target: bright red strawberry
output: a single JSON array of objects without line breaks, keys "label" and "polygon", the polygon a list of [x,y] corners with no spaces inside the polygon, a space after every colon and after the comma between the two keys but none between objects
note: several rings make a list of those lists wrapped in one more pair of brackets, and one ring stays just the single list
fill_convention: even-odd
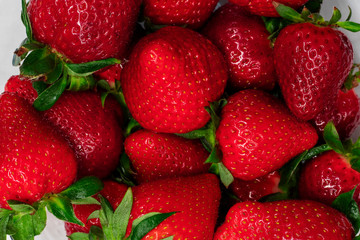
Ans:
[{"label": "bright red strawberry", "polygon": [[[55,105],[50,109],[41,113],[46,120],[50,122],[56,127],[68,141],[70,145],[74,150],[77,156],[79,169],[78,171],[79,177],[92,175],[103,178],[109,175],[117,166],[123,147],[122,129],[120,124],[122,120],[121,108],[114,99],[108,98],[105,102],[105,108],[102,107],[100,94],[93,92],[88,91],[84,92],[67,92],[63,94]],[[30,79],[14,76],[8,80],[5,90],[11,92],[16,92],[32,103],[37,96],[36,92],[32,87]]]},{"label": "bright red strawberry", "polygon": [[242,201],[257,201],[266,196],[272,194],[277,193],[282,191],[278,187],[280,180],[280,175],[277,170],[264,176],[251,181],[244,181],[240,179],[235,179],[233,183],[230,186],[231,191]]},{"label": "bright red strawberry", "polygon": [[299,121],[295,118],[281,101],[264,92],[257,90],[245,90],[232,95],[228,100],[228,104],[222,109],[220,125],[216,133],[220,148],[223,154],[223,163],[235,177],[245,180],[252,180],[265,175],[273,171],[278,169],[291,159],[306,150],[311,148],[317,143],[318,137],[314,128],[308,123]]},{"label": "bright red strawberry", "polygon": [[156,133],[146,130],[139,130],[132,134],[126,139],[124,144],[126,153],[129,157],[132,165],[136,174],[134,176],[139,183],[156,180],[162,178],[176,177],[194,175],[207,172],[209,168],[209,164],[204,164],[209,154],[204,148],[199,140],[190,140],[171,134]]},{"label": "bright red strawberry", "polygon": [[70,185],[74,180],[76,176],[76,159],[74,153],[62,136],[40,117],[34,108],[26,101],[20,97],[12,93],[3,93],[0,97],[0,166],[0,208],[8,208],[6,200],[15,200],[31,204],[39,200],[47,193],[59,193]]},{"label": "bright red strawberry", "polygon": [[144,15],[149,18],[152,24],[167,25],[179,25],[177,26],[186,25],[193,29],[201,27],[211,14],[215,8],[217,4],[218,0],[168,0],[164,1],[152,0],[144,0]]},{"label": "bright red strawberry", "polygon": [[140,0],[111,1],[95,0],[89,0],[79,1],[73,0],[67,1],[45,0],[31,0],[29,4],[28,11],[35,39],[43,43],[47,44],[73,62],[77,63],[103,59],[111,57],[115,57],[120,58],[126,50],[132,35],[140,8]]},{"label": "bright red strawberry", "polygon": [[351,240],[354,236],[354,231],[350,222],[343,214],[332,208],[317,202],[296,200],[284,200],[286,201],[269,202],[265,203],[247,202],[239,203],[233,206],[228,213],[224,224],[218,228],[215,234],[214,240],[226,239],[227,240],[250,239],[334,239]]},{"label": "bright red strawberry", "polygon": [[[307,162],[302,170],[299,182],[299,193],[301,198],[319,201],[330,205],[334,201],[336,197],[355,188],[360,182],[360,173],[352,168],[349,160],[344,156],[334,151],[328,151]],[[357,188],[354,195],[354,198],[360,207],[360,189]]]},{"label": "bright red strawberry", "polygon": [[337,94],[348,75],[352,66],[353,56],[353,51],[352,46],[348,38],[341,32],[330,27],[325,27],[317,26],[311,23],[301,23],[290,25],[283,29],[280,33],[275,43],[274,52],[275,67],[279,78],[279,82],[283,95],[288,106],[295,116],[303,120],[309,120],[315,118],[326,106],[335,104]]},{"label": "bright red strawberry", "polygon": [[143,38],[136,46],[122,72],[121,83],[126,102],[132,115],[144,128],[158,132],[173,133],[185,133],[203,127],[211,117],[205,109],[209,103],[218,99],[223,93],[226,84],[227,76],[226,64],[220,51],[208,40],[199,34],[191,30],[178,27],[165,27]]},{"label": "bright red strawberry", "polygon": [[273,53],[268,33],[261,18],[257,16],[250,15],[237,5],[231,4],[227,4],[218,10],[207,24],[202,32],[206,36],[222,51],[229,67],[230,78],[228,82],[234,91],[246,88],[260,88],[266,90],[270,90],[274,87],[276,80],[275,69],[273,61]]},{"label": "bright red strawberry", "polygon": [[358,126],[360,122],[360,101],[355,91],[353,89],[346,92],[339,90],[338,95],[337,103],[333,105],[327,106],[323,111],[319,113],[313,121],[315,126],[321,135],[326,125],[329,121],[333,122],[342,140],[343,139],[348,139],[352,134]]},{"label": "bright red strawberry", "polygon": [[229,2],[231,2],[243,7],[245,7],[253,14],[270,17],[279,17],[279,15],[275,9],[274,5],[272,4],[275,2],[283,4],[292,8],[296,9],[305,4],[308,0],[275,0],[277,1],[271,0],[229,0]]}]

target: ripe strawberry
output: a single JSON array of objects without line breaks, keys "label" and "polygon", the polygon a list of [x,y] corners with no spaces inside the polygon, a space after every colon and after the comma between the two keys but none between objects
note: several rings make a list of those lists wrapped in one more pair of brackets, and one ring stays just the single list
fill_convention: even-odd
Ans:
[{"label": "ripe strawberry", "polygon": [[305,4],[308,0],[275,0],[277,1],[271,0],[229,0],[229,2],[231,2],[243,7],[245,7],[253,14],[270,17],[279,17],[279,15],[275,9],[274,5],[273,7],[273,2],[275,2],[283,4],[292,8],[296,9]]},{"label": "ripe strawberry", "polygon": [[128,63],[122,71],[121,82],[125,99],[130,111],[133,116],[144,128],[158,132],[173,133],[185,133],[203,127],[211,117],[203,107],[208,106],[210,102],[217,100],[222,94],[226,85],[227,75],[226,65],[220,51],[208,40],[199,34],[191,30],[178,27],[165,27],[156,32],[145,37],[135,46]]},{"label": "ripe strawberry", "polygon": [[232,95],[228,100],[228,104],[222,109],[220,125],[216,133],[220,148],[223,154],[223,162],[235,178],[239,178],[245,180],[252,180],[265,175],[273,171],[278,169],[291,159],[302,152],[312,147],[317,143],[318,137],[314,128],[308,123],[299,121],[293,116],[282,102],[268,94],[259,90],[245,90]]},{"label": "ripe strawberry", "polygon": [[209,153],[205,150],[200,141],[187,139],[171,134],[156,133],[146,130],[139,130],[132,134],[126,139],[124,144],[126,153],[129,157],[132,165],[136,174],[134,176],[139,183],[156,180],[162,178],[185,176],[194,175],[202,173],[206,173],[210,166],[204,163],[209,155]]},{"label": "ripe strawberry", "polygon": [[94,76],[99,80],[106,80],[111,88],[114,89],[115,89],[116,85],[116,81],[120,81],[121,72],[123,68],[124,67],[120,64],[116,64],[116,65],[111,66],[94,73]]},{"label": "ripe strawberry", "polygon": [[[299,182],[299,193],[301,198],[306,199],[310,199],[325,203],[330,205],[334,201],[336,197],[355,188],[360,182],[360,173],[352,168],[348,158],[332,150],[324,153],[307,162],[302,170]],[[354,195],[354,198],[360,207],[360,190],[357,188]]]},{"label": "ripe strawberry", "polygon": [[348,38],[341,32],[329,27],[323,27],[317,26],[311,23],[300,23],[290,25],[284,28],[280,33],[275,43],[274,50],[274,55],[275,67],[279,78],[279,82],[283,95],[288,106],[295,116],[303,120],[309,120],[315,118],[326,106],[335,104],[336,98],[338,91],[343,84],[349,73],[352,66],[353,56],[353,51],[352,46]]},{"label": "ripe strawberry", "polygon": [[356,129],[360,122],[360,101],[355,91],[353,89],[346,92],[339,90],[338,93],[338,98],[336,104],[328,106],[321,112],[317,115],[313,122],[319,133],[323,133],[325,126],[329,121],[333,122],[342,140],[343,139],[348,139]]},{"label": "ripe strawberry", "polygon": [[232,89],[237,90],[248,88],[260,88],[266,90],[270,90],[274,87],[276,80],[274,63],[273,62],[273,52],[270,46],[269,34],[265,27],[263,22],[260,17],[250,15],[242,8],[233,4],[228,4],[217,10],[202,32],[206,36],[222,51],[229,67],[230,76],[229,83]]},{"label": "ripe strawberry", "polygon": [[230,186],[231,191],[242,201],[257,201],[266,196],[272,194],[277,193],[282,191],[278,187],[280,180],[280,175],[277,170],[264,176],[251,181],[244,181],[240,179],[234,179],[234,182]]},{"label": "ripe strawberry", "polygon": [[[80,177],[92,175],[102,178],[106,177],[116,168],[123,146],[122,130],[120,124],[122,115],[120,106],[113,99],[108,98],[105,103],[105,108],[102,107],[101,99],[100,95],[94,92],[87,91],[85,92],[67,92],[63,94],[55,105],[50,109],[41,113],[46,120],[52,123],[52,125],[58,128],[62,134],[67,140],[76,153],[79,168],[78,173]],[[8,81],[5,87],[6,91],[17,93],[32,103],[37,96],[36,91],[32,88],[32,84],[29,79],[17,76],[13,76]]]},{"label": "ripe strawberry", "polygon": [[73,62],[77,63],[103,59],[113,57],[120,58],[124,53],[130,41],[140,7],[141,0],[111,1],[91,0],[77,1],[73,0],[69,1],[43,0],[31,0],[28,7],[28,11],[35,39],[40,42],[47,44]]},{"label": "ripe strawberry", "polygon": [[209,17],[214,10],[218,1],[216,0],[188,0],[184,1],[176,0],[163,1],[151,0],[144,0],[144,15],[150,19],[151,23],[155,24],[168,25],[186,25],[191,28],[195,29],[201,27],[204,23]]},{"label": "ripe strawberry", "polygon": [[46,193],[59,193],[70,185],[74,180],[76,176],[76,161],[75,154],[58,132],[42,119],[31,105],[20,97],[12,93],[3,93],[0,97],[0,165],[0,208],[8,208],[6,200],[15,200],[30,204],[40,200]]},{"label": "ripe strawberry", "polygon": [[349,240],[353,239],[354,233],[352,226],[348,219],[343,214],[332,208],[317,202],[296,200],[283,200],[285,201],[269,202],[265,203],[247,202],[239,203],[233,206],[228,213],[224,224],[218,228],[215,234],[214,240],[227,239],[225,240],[252,239],[336,239]]}]

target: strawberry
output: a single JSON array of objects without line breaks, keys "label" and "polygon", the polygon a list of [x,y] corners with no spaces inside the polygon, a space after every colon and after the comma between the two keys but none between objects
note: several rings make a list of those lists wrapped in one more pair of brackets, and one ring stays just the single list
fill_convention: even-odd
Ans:
[{"label": "strawberry", "polygon": [[274,56],[275,66],[279,79],[279,84],[282,90],[283,95],[287,105],[296,117],[303,120],[309,120],[315,118],[326,106],[335,104],[337,94],[348,75],[352,66],[353,56],[353,51],[352,46],[348,38],[341,32],[328,26],[317,26],[311,23],[306,22],[304,23],[293,24],[282,29],[275,43],[274,50]]},{"label": "strawberry", "polygon": [[318,137],[314,128],[308,123],[299,121],[293,116],[282,102],[268,94],[259,90],[245,90],[232,95],[228,100],[228,104],[222,109],[221,116],[221,121],[216,133],[220,149],[223,154],[222,162],[229,170],[235,178],[239,178],[243,180],[252,180],[265,175],[273,171],[278,169],[295,156],[312,147],[317,143]]},{"label": "strawberry", "polygon": [[179,0],[169,0],[165,1],[151,0],[144,0],[144,13],[145,17],[149,18],[152,24],[163,25],[179,25],[177,26],[185,25],[190,28],[195,29],[201,27],[211,14],[215,8],[217,4],[218,0],[185,0],[187,1]]},{"label": "strawberry", "polygon": [[238,90],[246,88],[260,88],[266,90],[270,90],[274,87],[276,80],[274,63],[273,62],[273,53],[268,33],[261,18],[257,16],[252,16],[245,12],[243,8],[233,4],[227,4],[216,11],[212,18],[201,32],[210,39],[223,53],[229,67],[229,71],[230,75],[229,84],[233,90]]},{"label": "strawberry", "polygon": [[111,1],[87,0],[81,1],[31,0],[28,7],[28,12],[34,36],[37,41],[49,45],[66,58],[76,63],[86,62],[113,57],[119,58],[125,53],[135,26],[136,21],[140,8],[140,0]]},{"label": "strawberry", "polygon": [[139,130],[127,137],[124,144],[126,154],[128,155],[135,170],[135,178],[139,183],[144,182],[151,181],[162,178],[176,177],[183,176],[194,175],[207,172],[209,165],[204,164],[209,154],[204,148],[199,140],[190,140],[172,134],[160,133],[155,133],[148,130]]},{"label": "strawberry", "polygon": [[8,208],[6,200],[14,200],[23,202],[28,204],[32,204],[42,198],[45,194],[58,193],[68,187],[74,180],[76,176],[76,159],[74,153],[62,136],[40,117],[34,108],[27,102],[20,97],[12,93],[3,93],[0,97],[0,165],[1,163],[0,172],[1,176],[0,183],[0,208]]},{"label": "strawberry", "polygon": [[360,122],[360,101],[355,91],[353,89],[346,92],[339,90],[338,93],[338,98],[336,104],[328,106],[316,116],[313,122],[315,126],[319,133],[322,133],[326,124],[331,120],[334,124],[339,133],[341,139],[348,139],[356,129]]},{"label": "strawberry", "polygon": [[271,0],[230,0],[228,1],[238,5],[246,8],[253,14],[270,17],[279,17],[279,15],[273,5],[274,2],[280,3],[295,9],[305,4],[309,0],[275,0],[277,1]]},{"label": "strawberry", "polygon": [[336,210],[323,204],[311,201],[291,200],[283,200],[285,201],[269,202],[265,203],[247,202],[239,203],[233,206],[228,212],[225,223],[217,229],[213,240],[227,239],[225,240],[250,239],[334,239],[351,240],[354,236],[354,231],[350,222],[343,214]]},{"label": "strawberry", "polygon": [[[101,99],[100,95],[94,92],[87,91],[83,92],[66,92],[52,108],[42,113],[43,117],[58,129],[67,140],[75,152],[77,157],[79,170],[79,177],[93,175],[102,178],[106,177],[116,168],[123,146],[122,130],[120,125],[122,116],[120,107],[114,99],[108,98],[105,103],[105,108],[102,107]],[[30,80],[19,76],[13,76],[8,81],[5,87],[6,91],[17,93],[32,103],[37,96],[36,92],[33,88]]]},{"label": "strawberry", "polygon": [[282,191],[279,189],[280,175],[278,171],[274,171],[264,176],[251,181],[244,181],[240,179],[234,179],[234,182],[229,186],[234,195],[242,201],[257,201],[266,196],[272,194],[277,193]]},{"label": "strawberry", "polygon": [[138,121],[142,127],[156,132],[173,133],[185,133],[203,127],[211,117],[204,107],[208,106],[210,102],[217,100],[222,94],[226,85],[227,75],[226,64],[220,51],[208,40],[199,34],[191,30],[178,27],[166,27],[141,39],[132,52],[129,61],[125,66],[122,72],[121,81],[125,100],[134,119]]}]

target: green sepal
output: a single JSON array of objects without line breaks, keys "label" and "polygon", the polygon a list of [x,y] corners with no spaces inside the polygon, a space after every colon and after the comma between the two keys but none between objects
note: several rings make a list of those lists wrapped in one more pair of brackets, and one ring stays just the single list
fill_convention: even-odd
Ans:
[{"label": "green sepal", "polygon": [[32,84],[33,87],[38,94],[39,95],[44,91],[46,90],[48,86],[45,82],[41,81],[33,81]]},{"label": "green sepal", "polygon": [[334,124],[331,122],[330,122],[326,124],[323,135],[325,142],[336,152],[340,154],[346,154],[346,152],[343,145],[341,141],[338,133],[336,129]]},{"label": "green sepal", "polygon": [[75,205],[88,205],[92,204],[96,205],[100,205],[100,202],[93,197],[87,197],[87,198],[72,200],[71,201],[72,204]]},{"label": "green sepal", "polygon": [[105,107],[105,103],[106,99],[110,93],[108,92],[102,92],[101,95],[101,102],[103,109]]},{"label": "green sepal", "polygon": [[76,182],[58,195],[63,196],[64,196],[72,200],[84,199],[88,197],[90,197],[96,194],[102,190],[104,186],[102,181],[96,177],[92,176],[88,176],[81,179]]},{"label": "green sepal", "polygon": [[213,148],[213,149],[210,154],[208,158],[206,159],[205,163],[217,163],[221,162],[221,158],[220,160],[219,155],[217,148]]},{"label": "green sepal", "polygon": [[349,12],[348,16],[345,21],[349,21],[351,19],[352,15],[352,8],[351,10],[350,6],[348,6]]},{"label": "green sepal", "polygon": [[336,209],[345,214],[345,216],[349,219],[353,226],[355,234],[355,238],[360,236],[360,215],[359,208],[356,202],[353,197],[355,190],[357,186],[354,189],[348,192],[339,195],[333,202],[331,206]]},{"label": "green sepal", "polygon": [[333,15],[332,16],[328,23],[331,25],[337,23],[341,18],[341,13],[338,8],[334,7]]},{"label": "green sepal", "polygon": [[69,79],[69,83],[68,90],[73,91],[82,91],[86,90],[91,89],[95,86],[96,82],[92,75],[86,76],[73,76],[69,75],[68,77]]},{"label": "green sepal", "polygon": [[120,162],[116,170],[116,172],[112,178],[117,182],[126,184],[126,185],[131,187],[136,185],[132,175],[135,174],[131,167],[131,162],[129,158],[126,154],[127,153],[123,152],[120,157]]},{"label": "green sepal", "polygon": [[318,25],[323,25],[327,24],[322,16],[318,13],[312,13],[310,16],[310,18],[314,21],[312,22]]},{"label": "green sepal", "polygon": [[0,209],[0,240],[6,240],[7,230],[8,223],[11,217],[11,215],[13,212],[13,211],[5,209]]},{"label": "green sepal", "polygon": [[61,220],[80,225],[80,226],[84,226],[84,222],[83,224],[75,215],[72,204],[70,199],[62,196],[58,196],[54,195],[45,201],[47,206],[48,211],[50,212],[56,217]]},{"label": "green sepal", "polygon": [[219,162],[220,163],[213,163],[208,171],[215,174],[220,177],[221,182],[222,182],[227,189],[234,180],[234,178],[229,170],[225,167],[223,163]]},{"label": "green sepal", "polygon": [[72,234],[68,236],[67,237],[71,240],[89,240],[89,234],[80,232],[77,232]]},{"label": "green sepal", "polygon": [[26,33],[27,37],[31,43],[32,40],[33,42],[33,36],[31,24],[28,14],[27,9],[27,2],[26,0],[22,0],[22,6],[21,19],[26,29]]},{"label": "green sepal", "polygon": [[11,209],[17,213],[17,214],[19,213],[23,215],[34,213],[36,211],[33,206],[29,205],[30,204],[25,204],[25,203],[13,200],[8,200],[7,202]]},{"label": "green sepal", "polygon": [[336,24],[337,26],[352,32],[359,32],[360,30],[360,24],[358,23],[357,23],[350,21],[345,21],[343,22],[337,22]]},{"label": "green sepal", "polygon": [[76,64],[69,63],[65,64],[66,67],[69,71],[69,75],[76,76],[88,76],[101,69],[111,65],[120,64],[121,62],[120,60],[113,58],[107,58],[109,59],[104,59],[102,60],[89,62]]},{"label": "green sepal", "polygon": [[11,235],[12,240],[33,240],[35,236],[35,234],[33,224],[33,220],[31,215],[27,214],[28,215],[18,216],[14,215],[12,219],[11,218],[8,224],[11,224],[10,228],[14,229],[16,230],[15,234]]},{"label": "green sepal", "polygon": [[34,231],[35,236],[40,235],[45,228],[46,226],[47,216],[45,206],[44,204],[41,204],[32,216],[33,221]]},{"label": "green sepal", "polygon": [[96,210],[90,214],[87,219],[88,220],[93,219],[100,218],[100,210]]},{"label": "green sepal", "polygon": [[278,14],[285,19],[292,21],[290,22],[301,23],[306,21],[302,18],[302,15],[295,10],[290,7],[284,5],[276,2],[273,2],[273,4]]},{"label": "green sepal", "polygon": [[42,49],[37,49],[28,54],[28,55],[25,59],[20,67],[20,74],[26,76],[34,76],[36,77],[44,75],[51,72],[55,68],[57,56],[53,53],[49,52],[47,48],[40,48]]},{"label": "green sepal", "polygon": [[87,239],[92,240],[104,240],[105,238],[104,234],[102,229],[96,226],[91,226],[89,233],[89,238]]},{"label": "green sepal", "polygon": [[102,80],[100,80],[96,82],[96,86],[97,86],[107,91],[110,91],[111,89],[110,85],[109,84],[106,80],[100,79]]},{"label": "green sepal", "polygon": [[113,211],[114,211],[111,205],[108,200],[100,195],[98,195],[99,199],[100,199],[101,207],[99,214],[99,217],[102,228],[105,236],[109,236],[109,239],[112,239],[112,233],[110,225],[111,221],[111,220],[113,217]]},{"label": "green sepal", "polygon": [[350,90],[357,86],[360,82],[360,64],[353,64],[353,65],[347,78],[344,83],[344,87],[348,90]]},{"label": "green sepal", "polygon": [[58,60],[60,59],[56,58],[55,61],[55,65],[52,71],[49,72],[46,76],[46,83],[48,84],[52,84],[58,80],[62,75],[64,68],[63,63]]},{"label": "green sepal", "polygon": [[127,137],[136,130],[140,128],[141,128],[141,126],[135,119],[131,117],[128,123],[124,132],[125,139]]}]

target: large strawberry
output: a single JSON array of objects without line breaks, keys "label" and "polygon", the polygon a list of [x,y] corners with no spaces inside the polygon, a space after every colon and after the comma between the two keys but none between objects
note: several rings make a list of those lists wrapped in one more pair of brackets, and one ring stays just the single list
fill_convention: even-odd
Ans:
[{"label": "large strawberry", "polygon": [[[123,141],[121,125],[120,124],[122,120],[121,108],[114,99],[108,98],[105,102],[105,106],[103,109],[100,94],[93,92],[87,91],[85,92],[66,92],[52,108],[46,111],[41,113],[44,118],[57,128],[68,141],[70,145],[74,150],[78,159],[79,177],[93,175],[102,178],[108,176],[116,167],[123,148]],[[33,88],[30,80],[19,76],[13,76],[8,81],[5,87],[6,91],[17,93],[32,103],[37,96],[37,92]]]},{"label": "large strawberry", "polygon": [[204,163],[205,162],[209,154],[204,148],[200,141],[186,139],[172,134],[160,133],[156,133],[146,130],[139,130],[127,137],[124,144],[126,153],[130,159],[135,171],[135,178],[139,183],[143,182],[156,180],[162,178],[176,177],[183,176],[194,175],[202,173],[206,173],[210,166]]},{"label": "large strawberry", "polygon": [[228,4],[218,9],[202,32],[206,36],[222,51],[228,64],[230,76],[229,83],[233,90],[238,90],[246,88],[259,88],[267,90],[271,90],[274,86],[276,80],[274,63],[273,62],[273,52],[270,44],[269,35],[261,18],[257,16],[252,16],[243,10],[245,9],[233,4]]},{"label": "large strawberry", "polygon": [[167,0],[163,1],[153,0],[144,0],[144,14],[153,24],[170,25],[187,25],[191,28],[199,28],[204,23],[214,10],[218,0],[185,0],[187,1],[179,0]]},{"label": "large strawberry", "polygon": [[209,103],[218,99],[222,94],[226,85],[227,75],[226,64],[220,51],[208,40],[199,34],[191,30],[178,27],[165,27],[143,38],[135,47],[128,62],[122,71],[121,82],[125,99],[130,111],[133,116],[144,128],[158,132],[175,133],[185,133],[203,127],[211,117],[205,109]]},{"label": "large strawberry", "polygon": [[291,200],[285,200],[283,201],[262,203],[250,202],[239,203],[233,206],[228,213],[224,224],[218,228],[215,234],[214,240],[226,239],[227,240],[250,239],[334,239],[351,240],[354,236],[354,231],[350,222],[343,214],[336,210],[323,204],[311,201]]},{"label": "large strawberry", "polygon": [[317,143],[318,137],[314,128],[308,123],[299,121],[295,118],[281,101],[264,92],[257,90],[245,90],[232,95],[228,100],[228,104],[222,109],[220,125],[216,133],[220,148],[223,154],[223,163],[229,169],[233,176],[245,180],[251,180],[265,175],[281,167],[292,158],[304,151],[311,148]]}]

